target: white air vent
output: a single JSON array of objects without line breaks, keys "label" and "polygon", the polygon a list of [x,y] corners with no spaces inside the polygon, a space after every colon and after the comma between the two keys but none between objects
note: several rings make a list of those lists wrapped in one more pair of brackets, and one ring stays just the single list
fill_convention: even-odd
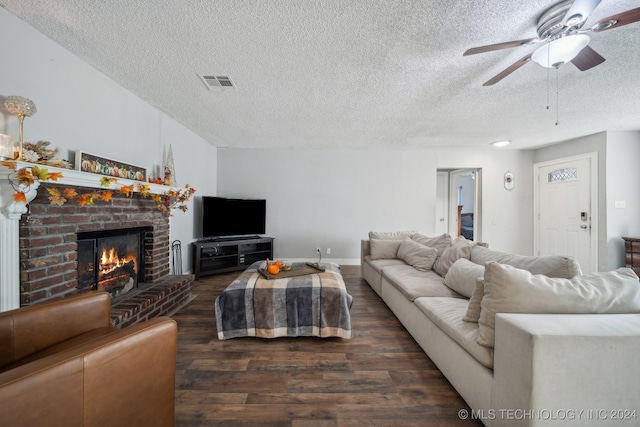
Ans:
[{"label": "white air vent", "polygon": [[226,89],[238,90],[230,77],[226,76],[203,75],[199,75],[199,76],[209,90],[228,90]]}]

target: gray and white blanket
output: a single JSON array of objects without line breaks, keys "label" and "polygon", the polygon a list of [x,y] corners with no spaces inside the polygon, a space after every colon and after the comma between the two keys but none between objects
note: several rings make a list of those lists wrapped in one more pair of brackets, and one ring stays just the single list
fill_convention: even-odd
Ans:
[{"label": "gray and white blanket", "polygon": [[257,337],[266,338],[308,336],[352,338],[351,320],[349,311],[354,299],[347,293],[338,265],[329,263],[321,264],[326,271],[302,276],[268,280],[258,272],[258,268],[264,268],[264,261],[259,261],[253,264],[231,283],[215,301],[215,307],[218,336],[219,340],[241,337]]}]

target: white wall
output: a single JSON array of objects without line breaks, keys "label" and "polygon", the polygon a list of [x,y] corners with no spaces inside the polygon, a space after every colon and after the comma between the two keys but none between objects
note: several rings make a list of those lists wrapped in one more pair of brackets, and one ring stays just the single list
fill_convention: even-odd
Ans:
[{"label": "white wall", "polygon": [[[608,254],[607,263],[607,269],[611,270],[625,265],[625,253],[623,237],[640,237],[640,169],[637,164],[640,159],[640,132],[607,132],[607,150],[606,167],[607,173],[606,186],[607,250]],[[625,201],[626,208],[615,208],[615,201]]]},{"label": "white wall", "polygon": [[[483,168],[482,188],[483,196],[482,239],[495,249],[526,254],[532,254],[532,153],[528,151],[470,150],[301,150],[219,149],[218,154],[218,195],[230,197],[251,197],[267,199],[267,233],[275,238],[275,257],[289,259],[315,259],[315,247],[323,247],[323,257],[346,263],[359,263],[361,239],[366,238],[369,231],[420,230],[428,234],[434,234],[437,168]],[[512,191],[504,190],[502,178],[507,169],[516,174],[516,188]],[[324,252],[327,247],[332,248],[331,256]]]},{"label": "white wall", "polygon": [[[4,9],[0,7],[0,55],[2,62],[0,69],[0,100],[9,95],[23,96],[35,101],[38,112],[24,121],[24,140],[30,142],[46,140],[59,149],[62,158],[73,161],[73,151],[81,150],[145,167],[150,173],[163,164],[166,151],[171,143],[174,156],[177,179],[180,186],[188,183],[200,193],[215,194],[217,150],[203,139],[168,116],[131,93]],[[194,240],[198,233],[194,230],[193,207],[192,201],[189,213],[176,212],[171,220],[171,240],[181,240],[183,248],[183,272],[191,268],[187,254],[188,243]],[[17,118],[8,113],[1,102],[0,132],[18,136]]]},{"label": "white wall", "polygon": [[[509,150],[497,149],[476,150],[462,149],[440,150],[435,153],[438,169],[475,168],[482,169],[477,177],[481,183],[475,215],[481,218],[478,230],[474,230],[474,237],[489,244],[490,248],[501,251],[529,255],[533,254],[533,152],[529,150]],[[514,174],[514,189],[509,191],[504,188],[504,175],[508,170]]]}]

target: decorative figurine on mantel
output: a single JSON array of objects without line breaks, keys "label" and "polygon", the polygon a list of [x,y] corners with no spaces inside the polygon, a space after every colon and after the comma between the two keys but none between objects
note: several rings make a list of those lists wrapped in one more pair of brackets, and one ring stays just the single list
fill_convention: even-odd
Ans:
[{"label": "decorative figurine on mantel", "polygon": [[171,144],[168,151],[167,158],[164,167],[164,184],[169,186],[173,186],[177,185],[175,174],[175,170],[172,149]]}]

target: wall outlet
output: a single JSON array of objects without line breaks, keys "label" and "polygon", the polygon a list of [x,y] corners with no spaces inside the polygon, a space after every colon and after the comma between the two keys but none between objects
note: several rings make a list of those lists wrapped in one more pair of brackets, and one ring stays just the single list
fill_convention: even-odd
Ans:
[{"label": "wall outlet", "polygon": [[327,255],[331,254],[331,248],[326,248],[326,253]]},{"label": "wall outlet", "polygon": [[321,253],[321,249],[322,248],[318,247],[317,246],[316,251],[319,255]]}]

